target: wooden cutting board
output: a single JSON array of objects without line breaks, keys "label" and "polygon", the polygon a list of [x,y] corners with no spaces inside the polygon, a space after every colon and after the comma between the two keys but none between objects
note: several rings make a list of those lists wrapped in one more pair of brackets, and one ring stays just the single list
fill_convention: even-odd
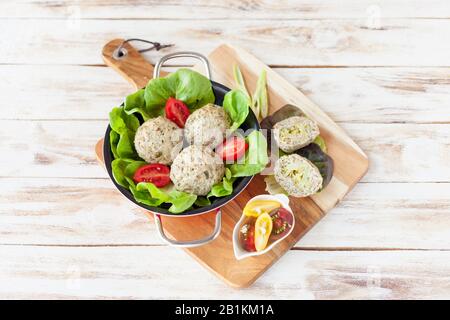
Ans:
[{"label": "wooden cutting board", "polygon": [[[296,218],[295,228],[287,238],[267,254],[238,261],[234,256],[232,242],[232,234],[235,224],[238,220],[247,201],[257,195],[266,193],[263,176],[257,175],[245,190],[231,202],[222,208],[222,230],[220,236],[212,242],[204,246],[184,250],[229,285],[240,288],[249,286],[294,245],[328,212],[340,202],[343,198],[364,175],[368,168],[368,158],[352,139],[315,104],[296,88],[259,60],[245,50],[225,44],[218,47],[208,56],[212,70],[212,79],[230,88],[234,86],[232,67],[235,62],[239,65],[250,92],[254,92],[257,78],[264,68],[267,72],[267,79],[270,109],[271,114],[287,103],[300,107],[304,113],[319,124],[321,134],[327,143],[329,155],[334,159],[335,168],[333,178],[328,186],[320,193],[307,198],[290,198],[290,203]],[[123,40],[117,39],[110,42],[104,47],[103,54],[105,62],[119,72],[137,88],[144,87],[153,74],[153,66],[148,62],[130,45],[126,44],[127,56],[119,60],[113,58],[113,53]],[[178,240],[189,240],[204,237],[212,231],[214,226],[214,213],[208,213],[200,216],[190,217],[162,217],[163,225],[167,234]],[[100,140],[96,146],[96,151],[99,161],[103,162],[102,150],[103,140]],[[193,67],[202,73],[202,65]],[[149,218],[154,218],[150,212],[145,212]]]}]

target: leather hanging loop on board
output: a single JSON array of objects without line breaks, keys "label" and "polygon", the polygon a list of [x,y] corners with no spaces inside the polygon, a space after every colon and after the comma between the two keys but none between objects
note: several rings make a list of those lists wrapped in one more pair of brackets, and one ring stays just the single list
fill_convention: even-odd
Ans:
[{"label": "leather hanging loop on board", "polygon": [[[106,44],[103,48],[102,54],[105,64],[111,67],[118,72],[132,84],[137,90],[145,87],[148,82],[152,77],[154,68],[152,64],[147,61],[141,54],[141,52],[145,52],[153,49],[158,50],[172,46],[171,44],[167,45],[162,45],[159,43],[141,39],[114,39]],[[138,41],[150,44],[152,45],[147,48],[139,50],[129,44],[133,41]],[[162,76],[166,75],[162,72]]]},{"label": "leather hanging loop on board", "polygon": [[114,59],[121,59],[127,55],[127,51],[124,47],[125,44],[132,42],[139,42],[149,44],[151,45],[148,48],[136,50],[140,53],[146,52],[154,49],[158,51],[161,49],[173,46],[173,44],[171,44],[163,45],[158,42],[155,42],[143,39],[135,38],[129,38],[131,39],[124,40],[120,46],[116,49],[113,55]]}]

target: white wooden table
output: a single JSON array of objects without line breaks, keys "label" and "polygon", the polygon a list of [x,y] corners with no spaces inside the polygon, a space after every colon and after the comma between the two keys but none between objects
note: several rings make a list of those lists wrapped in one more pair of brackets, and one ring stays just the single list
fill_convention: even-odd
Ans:
[{"label": "white wooden table", "polygon": [[[135,1],[105,0],[87,1],[0,1],[0,156],[0,298],[304,298],[347,299],[450,298],[450,5],[446,0],[420,1],[355,0],[285,1],[200,0],[194,1]],[[109,110],[131,91],[131,87],[111,69],[105,67],[99,55],[103,44],[116,37],[138,37],[177,45],[168,51],[195,50],[206,54],[220,43],[228,42],[245,48],[270,65],[304,92],[346,130],[367,153],[371,161],[370,171],[351,194],[272,268],[250,288],[242,290],[229,288],[180,250],[163,245],[143,213],[121,197],[94,158],[93,146],[105,129]],[[150,52],[145,56],[154,62],[163,52]]]}]

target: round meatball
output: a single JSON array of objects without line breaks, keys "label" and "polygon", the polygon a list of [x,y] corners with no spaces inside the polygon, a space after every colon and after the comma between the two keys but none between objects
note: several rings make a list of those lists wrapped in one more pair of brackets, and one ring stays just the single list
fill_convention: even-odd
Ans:
[{"label": "round meatball", "polygon": [[213,185],[221,181],[225,172],[225,167],[222,160],[217,154],[207,147],[192,145],[184,149],[175,159],[171,167],[170,178],[177,190],[197,195],[207,195],[211,189]]},{"label": "round meatball", "polygon": [[182,148],[183,140],[182,130],[179,129],[174,123],[162,116],[150,119],[143,123],[137,130],[134,141],[136,151],[140,157],[149,163],[159,163],[167,165],[170,165],[175,157]]},{"label": "round meatball", "polygon": [[188,143],[191,144],[214,148],[224,140],[227,130],[232,125],[228,115],[223,108],[212,104],[208,104],[192,113],[187,120],[185,126],[185,136]]}]

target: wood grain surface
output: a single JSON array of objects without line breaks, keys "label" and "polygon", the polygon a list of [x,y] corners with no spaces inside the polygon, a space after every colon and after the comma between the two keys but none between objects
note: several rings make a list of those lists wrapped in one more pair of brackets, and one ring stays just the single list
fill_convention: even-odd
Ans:
[{"label": "wood grain surface", "polygon": [[199,19],[203,20],[226,19],[281,19],[365,19],[372,12],[386,18],[449,18],[450,10],[445,0],[428,0],[425,6],[422,1],[400,0],[395,1],[381,0],[374,2],[370,0],[319,0],[304,0],[300,1],[292,0],[274,1],[254,0],[250,1],[234,0],[228,0],[225,5],[222,0],[173,0],[169,3],[156,0],[143,1],[133,0],[126,1],[120,0],[67,1],[53,0],[41,1],[31,0],[23,0],[16,4],[5,2],[0,3],[0,17],[29,18],[64,18],[95,19]]},{"label": "wood grain surface", "polygon": [[450,19],[419,19],[391,18],[381,19],[379,27],[366,22],[350,19],[324,20],[282,19],[278,20],[242,19],[232,20],[233,24],[228,24],[226,19],[214,20],[202,20],[191,17],[187,20],[118,20],[106,21],[99,19],[72,20],[68,19],[0,19],[0,26],[3,32],[2,62],[10,64],[72,64],[94,65],[103,64],[102,57],[97,54],[104,44],[115,38],[137,37],[165,43],[175,43],[175,47],[161,51],[150,51],[145,55],[149,61],[154,63],[163,53],[188,50],[208,53],[224,42],[255,51],[259,58],[270,66],[348,66],[422,66],[435,67],[448,66],[448,55],[450,42],[438,40],[450,38]]},{"label": "wood grain surface", "polygon": [[[448,95],[450,91],[450,68],[397,67],[303,68],[272,67],[272,69],[300,89],[337,123],[365,123],[369,126],[374,123],[450,123],[450,115],[448,111]],[[0,65],[0,72],[8,81],[2,82],[2,95],[7,104],[2,105],[4,112],[0,114],[0,119],[43,120],[72,120],[76,119],[97,120],[106,120],[111,105],[120,105],[123,99],[130,91],[130,85],[115,75],[114,71],[103,66],[7,65]],[[92,89],[102,83],[102,91]],[[167,67],[167,71],[175,71],[176,67]],[[24,78],[28,79],[25,87],[23,82]],[[31,91],[33,95],[25,94]]]},{"label": "wood grain surface", "polygon": [[[0,49],[0,93],[2,97],[0,119],[0,297],[5,298],[238,298],[407,299],[450,298],[449,270],[450,186],[449,156],[450,92],[450,66],[447,55],[450,10],[447,1],[292,0],[282,1],[231,1],[225,7],[222,1],[136,1],[102,0],[84,1],[54,0],[42,1],[0,1],[0,25],[3,30]],[[167,247],[156,236],[153,226],[138,208],[131,208],[113,188],[104,171],[97,166],[92,147],[107,125],[107,112],[133,89],[110,68],[106,68],[99,52],[107,40],[136,37],[176,44],[174,48],[143,54],[153,64],[163,54],[180,50],[195,50],[206,54],[224,40],[240,46],[259,57],[316,103],[356,141],[372,160],[370,170],[361,183],[290,251],[249,289],[235,290],[227,287],[181,251]]]}]

